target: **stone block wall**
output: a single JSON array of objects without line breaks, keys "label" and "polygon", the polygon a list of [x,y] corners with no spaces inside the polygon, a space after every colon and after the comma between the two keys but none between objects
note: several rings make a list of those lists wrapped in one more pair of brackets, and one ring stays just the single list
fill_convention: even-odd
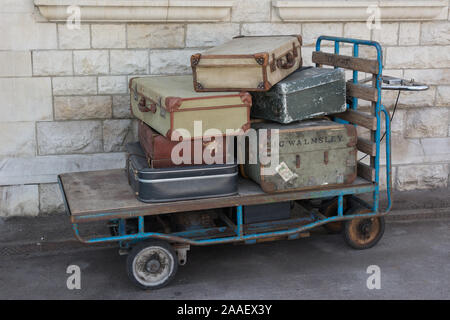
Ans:
[{"label": "stone block wall", "polygon": [[[284,22],[277,17],[271,0],[235,0],[228,20],[219,22],[137,23],[82,23],[80,29],[69,30],[63,21],[57,23],[45,21],[31,0],[8,0],[0,8],[0,216],[48,214],[63,211],[62,200],[56,184],[56,175],[63,172],[123,168],[125,163],[124,144],[136,138],[136,121],[132,119],[129,110],[128,81],[131,76],[142,75],[182,74],[190,73],[189,56],[239,35],[302,34],[304,41],[303,53],[305,65],[311,65],[311,56],[316,38],[321,34],[377,40],[383,45],[385,73],[427,83],[431,88],[426,92],[402,93],[393,123],[393,156],[394,187],[398,190],[448,188],[450,161],[450,24],[447,18],[434,21],[396,21],[382,22],[380,30],[367,28],[365,22],[332,21],[328,22]],[[383,98],[384,104],[391,108],[396,98],[396,92],[387,92]],[[373,52],[362,49],[361,56],[373,57]],[[351,48],[343,46],[342,53],[351,53]]]}]

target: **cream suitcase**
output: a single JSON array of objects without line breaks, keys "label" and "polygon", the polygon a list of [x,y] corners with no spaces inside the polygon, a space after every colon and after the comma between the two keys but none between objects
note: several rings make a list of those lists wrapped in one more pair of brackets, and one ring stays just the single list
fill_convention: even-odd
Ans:
[{"label": "cream suitcase", "polygon": [[214,91],[267,91],[275,84],[302,66],[302,60],[301,51],[302,39],[300,35],[293,36],[269,36],[237,37],[219,46],[191,56],[191,66],[193,71],[194,89],[199,92]]},{"label": "cream suitcase", "polygon": [[[130,79],[131,111],[134,116],[144,122],[156,131],[170,139],[176,130],[181,134],[181,129],[187,130],[192,138],[203,138],[206,130],[211,129],[217,129],[223,135],[229,135],[226,130],[245,131],[250,127],[250,117],[251,97],[248,92],[208,93],[196,93],[192,87],[192,75],[179,76],[137,77]],[[194,121],[201,121],[201,133],[194,129]]]}]

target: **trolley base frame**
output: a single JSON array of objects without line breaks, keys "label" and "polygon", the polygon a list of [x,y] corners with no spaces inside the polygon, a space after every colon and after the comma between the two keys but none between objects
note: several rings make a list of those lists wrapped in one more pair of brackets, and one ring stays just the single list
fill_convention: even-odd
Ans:
[{"label": "trolley base frame", "polygon": [[[342,202],[344,196],[354,195],[373,192],[376,184],[358,177],[354,183],[338,187],[325,187],[292,192],[272,194],[264,193],[258,185],[251,181],[243,179],[239,179],[239,193],[235,196],[160,203],[143,203],[138,201],[128,185],[125,172],[121,169],[111,170],[70,173],[63,174],[58,177],[60,187],[62,191],[67,212],[70,216],[74,233],[78,240],[85,243],[94,243],[118,241],[122,247],[128,247],[128,244],[147,239],[158,239],[178,244],[197,245],[205,245],[236,242],[254,243],[261,239],[277,239],[283,237],[294,239],[302,237],[311,229],[327,223],[358,218],[379,216],[387,213],[370,212],[361,214],[344,215]],[[242,205],[246,205],[299,200],[324,198],[338,197],[338,211],[336,216],[325,217],[315,210],[307,208],[308,214],[302,217],[295,217],[290,219],[257,223],[245,225],[243,221]],[[145,232],[144,217],[164,214],[226,207],[237,207],[236,214],[236,223],[224,217],[225,226],[170,233]],[[118,226],[118,235],[85,239],[80,235],[79,224],[87,223],[100,220],[110,221],[115,220]],[[138,218],[138,230],[134,233],[127,233],[125,226],[125,219]],[[357,202],[369,209],[373,207],[358,198],[354,197]]]}]

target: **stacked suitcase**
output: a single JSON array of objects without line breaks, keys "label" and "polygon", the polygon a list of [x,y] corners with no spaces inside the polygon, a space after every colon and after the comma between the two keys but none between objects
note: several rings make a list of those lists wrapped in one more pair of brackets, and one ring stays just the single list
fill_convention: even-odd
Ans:
[{"label": "stacked suitcase", "polygon": [[[128,151],[127,170],[130,183],[139,200],[146,202],[162,202],[234,195],[238,193],[238,166],[234,154],[234,144],[228,143],[251,128],[257,132],[256,150],[268,145],[269,153],[274,152],[272,143],[278,142],[278,162],[269,175],[262,173],[269,165],[246,163],[242,166],[243,175],[258,183],[266,193],[285,192],[323,186],[351,183],[356,177],[356,132],[354,126],[336,123],[319,117],[346,111],[344,72],[340,69],[302,68],[301,36],[260,36],[256,37],[238,37],[222,45],[191,57],[192,75],[178,76],[139,77],[130,79],[131,112],[139,121],[139,142],[127,146]],[[264,130],[278,130],[277,140],[270,133],[265,141],[261,141],[259,131]],[[280,204],[267,211],[279,212],[278,217],[286,216],[286,204]],[[249,206],[247,221],[259,221]],[[271,217],[267,215],[266,219],[276,219],[276,215]]]}]

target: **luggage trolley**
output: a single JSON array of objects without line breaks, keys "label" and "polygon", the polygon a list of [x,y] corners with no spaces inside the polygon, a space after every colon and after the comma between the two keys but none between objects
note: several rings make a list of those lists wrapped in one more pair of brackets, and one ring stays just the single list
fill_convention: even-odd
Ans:
[{"label": "luggage trolley", "polygon": [[[127,253],[127,272],[132,282],[143,289],[155,289],[167,285],[174,277],[179,265],[185,265],[190,245],[197,246],[239,242],[248,244],[279,239],[295,239],[309,235],[307,230],[324,225],[331,231],[343,231],[345,241],[354,249],[365,249],[374,246],[382,237],[384,230],[384,217],[391,210],[391,173],[390,114],[381,103],[381,92],[383,88],[382,67],[382,48],[377,42],[343,38],[320,36],[317,41],[313,59],[315,64],[349,69],[353,71],[353,79],[347,83],[348,110],[336,116],[335,121],[362,126],[370,131],[370,140],[358,139],[357,149],[370,157],[370,164],[358,163],[358,177],[352,184],[335,187],[323,187],[291,192],[271,194],[264,193],[258,185],[240,177],[238,194],[233,196],[161,203],[143,203],[138,201],[128,184],[126,175],[122,169],[60,174],[58,178],[66,208],[69,215],[76,238],[84,243],[119,242],[120,252]],[[288,201],[300,207],[302,214],[292,214],[290,219],[244,224],[243,208],[248,205],[265,204]],[[188,212],[232,208],[214,214],[214,225],[190,227],[180,231],[172,228],[165,218],[177,215],[187,222]],[[385,117],[387,204],[387,209],[380,210],[380,183],[381,113]],[[82,236],[79,226],[98,220],[108,221],[111,236]],[[387,79],[387,89],[425,90],[426,86],[399,82],[394,79]],[[369,46],[376,49],[377,59],[358,58],[359,46]],[[345,56],[338,54],[342,43],[352,44],[354,56]],[[358,99],[363,99],[371,102],[371,113],[358,111]],[[324,40],[334,42],[334,53],[321,52],[321,44]],[[373,74],[369,81],[358,82],[358,72]],[[372,203],[364,201],[356,195],[372,193]]]}]

